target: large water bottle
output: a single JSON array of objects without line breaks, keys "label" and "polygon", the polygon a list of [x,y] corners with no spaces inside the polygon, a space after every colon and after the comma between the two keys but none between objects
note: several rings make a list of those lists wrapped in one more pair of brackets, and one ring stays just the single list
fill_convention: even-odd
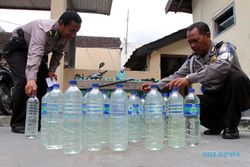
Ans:
[{"label": "large water bottle", "polygon": [[127,97],[126,93],[122,90],[123,85],[119,84],[116,85],[116,90],[112,93],[111,97],[111,101],[110,120],[110,146],[112,150],[117,151],[123,151],[128,149],[128,118],[127,105],[126,107],[127,101]]},{"label": "large water bottle", "polygon": [[140,96],[141,106],[140,111],[142,126],[142,138],[145,138],[145,100],[143,95]]},{"label": "large water bottle", "polygon": [[163,98],[161,94],[157,89],[157,84],[156,86],[155,84],[151,86],[151,90],[146,96],[145,100],[146,118],[146,124],[145,131],[146,129],[145,138],[145,145],[146,149],[151,150],[159,150],[163,148],[164,134],[164,126],[163,107]]},{"label": "large water bottle", "polygon": [[39,114],[39,101],[37,97],[35,96],[31,96],[33,97],[29,97],[27,101],[26,112],[25,130],[25,134],[26,138],[31,139],[32,139],[36,138],[38,134],[38,130]]},{"label": "large water bottle", "polygon": [[97,151],[101,150],[103,144],[102,141],[103,119],[103,95],[99,89],[99,85],[96,83],[95,82],[92,86],[92,90],[89,93],[87,100],[87,111],[85,115],[85,122],[84,120],[85,126],[84,125],[85,131],[85,138],[86,146],[89,151]]},{"label": "large water bottle", "polygon": [[47,103],[47,112],[48,112],[45,118],[45,126],[44,128],[46,129],[47,135],[45,143],[46,143],[45,146],[46,149],[51,149],[53,150],[62,149],[62,135],[63,117],[63,113],[64,97],[60,89],[60,85],[58,84],[54,84],[53,86],[53,90],[49,93],[48,97],[49,101]]},{"label": "large water bottle", "polygon": [[86,93],[84,95],[82,101],[83,99],[82,104],[82,146],[85,147],[86,147],[86,142],[84,141],[86,141],[85,137],[86,139],[85,126],[85,118],[87,110],[87,101],[89,93],[91,90],[91,88],[87,88],[89,89],[86,89]]},{"label": "large water bottle", "polygon": [[116,80],[125,80],[126,78],[126,74],[124,69],[122,69],[118,71],[116,75]]},{"label": "large water bottle", "polygon": [[64,103],[63,124],[63,138],[62,136],[63,142],[63,150],[65,154],[77,154],[81,152],[82,148],[82,98],[82,94],[78,87],[77,86],[77,82],[74,80],[70,80],[69,85],[70,83],[70,86],[66,91],[64,94]]},{"label": "large water bottle", "polygon": [[195,90],[192,88],[189,89],[189,94],[185,97],[184,104],[184,112],[186,120],[186,144],[189,146],[195,146],[199,145],[200,141],[200,118],[199,120],[200,112],[200,102],[199,98],[195,95]]},{"label": "large water bottle", "polygon": [[107,94],[107,90],[102,90],[104,102],[103,103],[103,107],[104,121],[102,133],[103,133],[102,137],[103,135],[102,142],[105,143],[109,143],[110,138],[109,134],[110,128],[110,100]]},{"label": "large water bottle", "polygon": [[164,131],[165,135],[164,137],[165,141],[167,141],[168,129],[168,121],[169,113],[168,109],[169,111],[168,98],[168,93],[164,93],[163,96],[164,105],[163,103],[164,108],[163,106],[164,112],[163,110],[164,120],[164,126],[165,124]]},{"label": "large water bottle", "polygon": [[46,141],[47,141],[46,137],[48,136],[48,128],[46,128],[47,118],[48,112],[47,108],[47,104],[49,100],[49,93],[52,91],[53,87],[48,87],[47,89],[47,93],[42,97],[41,104],[41,141],[42,145],[46,145]]},{"label": "large water bottle", "polygon": [[140,113],[141,103],[139,98],[137,97],[136,92],[132,91],[130,96],[128,100],[128,136],[129,142],[137,142],[141,141],[142,137],[142,122]]},{"label": "large water bottle", "polygon": [[179,93],[177,88],[173,88],[168,100],[169,100],[169,113],[168,132],[168,145],[171,147],[176,148],[180,148],[185,146],[185,121],[183,109],[183,98],[181,94]]}]

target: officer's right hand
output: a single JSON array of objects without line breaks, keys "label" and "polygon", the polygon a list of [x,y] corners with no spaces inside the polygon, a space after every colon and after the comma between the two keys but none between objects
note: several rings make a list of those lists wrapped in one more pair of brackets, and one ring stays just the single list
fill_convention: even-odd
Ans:
[{"label": "officer's right hand", "polygon": [[25,87],[25,91],[26,95],[30,97],[31,96],[35,96],[37,91],[37,85],[35,80],[27,80],[26,86]]},{"label": "officer's right hand", "polygon": [[140,87],[140,90],[145,92],[149,92],[151,89],[151,85],[153,85],[149,82],[147,82],[143,83]]}]

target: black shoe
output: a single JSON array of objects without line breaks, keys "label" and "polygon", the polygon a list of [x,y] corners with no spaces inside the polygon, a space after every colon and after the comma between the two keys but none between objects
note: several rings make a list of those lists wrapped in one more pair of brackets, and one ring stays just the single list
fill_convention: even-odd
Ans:
[{"label": "black shoe", "polygon": [[223,132],[222,137],[224,139],[239,139],[239,133],[238,128],[231,129],[227,128],[225,128]]},{"label": "black shoe", "polygon": [[222,130],[213,130],[210,129],[206,130],[202,133],[205,135],[220,135],[220,134]]},{"label": "black shoe", "polygon": [[19,133],[24,134],[25,130],[25,128],[23,127],[12,127],[11,130],[13,133]]}]

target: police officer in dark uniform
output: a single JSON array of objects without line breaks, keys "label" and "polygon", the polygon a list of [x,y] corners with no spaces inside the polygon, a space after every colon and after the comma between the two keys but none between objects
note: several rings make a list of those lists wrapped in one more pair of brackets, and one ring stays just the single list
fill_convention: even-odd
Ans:
[{"label": "police officer in dark uniform", "polygon": [[[250,80],[242,70],[237,57],[235,46],[228,42],[213,43],[210,38],[210,30],[207,24],[203,22],[198,22],[193,24],[188,28],[187,35],[187,39],[190,46],[193,51],[193,53],[189,56],[180,69],[168,77],[164,78],[157,83],[160,89],[166,88],[171,89],[174,87],[182,88],[187,87],[191,84],[196,83],[201,83],[203,95],[200,96],[201,106],[201,114],[200,116],[201,124],[209,129],[203,132],[206,135],[219,135],[223,130],[222,137],[225,139],[235,139],[239,138],[238,124],[241,118],[241,112],[249,108],[250,96]],[[140,90],[146,91],[150,91],[150,83],[143,83]]]},{"label": "police officer in dark uniform", "polygon": [[[36,20],[20,27],[13,31],[11,39],[5,46],[4,51],[7,61],[10,66],[14,81],[14,93],[12,107],[13,113],[10,124],[12,132],[17,133],[24,133],[26,109],[26,102],[29,96],[36,95],[40,101],[42,97],[46,92],[47,85],[45,79],[48,77],[57,79],[56,68],[60,65],[60,61],[63,56],[65,46],[71,38],[75,37],[81,26],[82,21],[80,17],[76,12],[70,11],[66,11],[60,16],[59,20]],[[48,54],[52,52],[49,68],[47,64],[48,60]]]}]

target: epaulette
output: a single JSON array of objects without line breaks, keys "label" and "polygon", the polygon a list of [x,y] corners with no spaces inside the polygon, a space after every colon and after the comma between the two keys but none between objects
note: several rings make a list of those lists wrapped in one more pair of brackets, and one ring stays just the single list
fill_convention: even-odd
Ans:
[{"label": "epaulette", "polygon": [[59,32],[56,30],[51,30],[46,33],[48,37],[52,38],[53,39],[58,39],[59,37]]},{"label": "epaulette", "polygon": [[215,48],[218,49],[222,46],[224,42],[222,41],[221,41],[215,45]]}]

